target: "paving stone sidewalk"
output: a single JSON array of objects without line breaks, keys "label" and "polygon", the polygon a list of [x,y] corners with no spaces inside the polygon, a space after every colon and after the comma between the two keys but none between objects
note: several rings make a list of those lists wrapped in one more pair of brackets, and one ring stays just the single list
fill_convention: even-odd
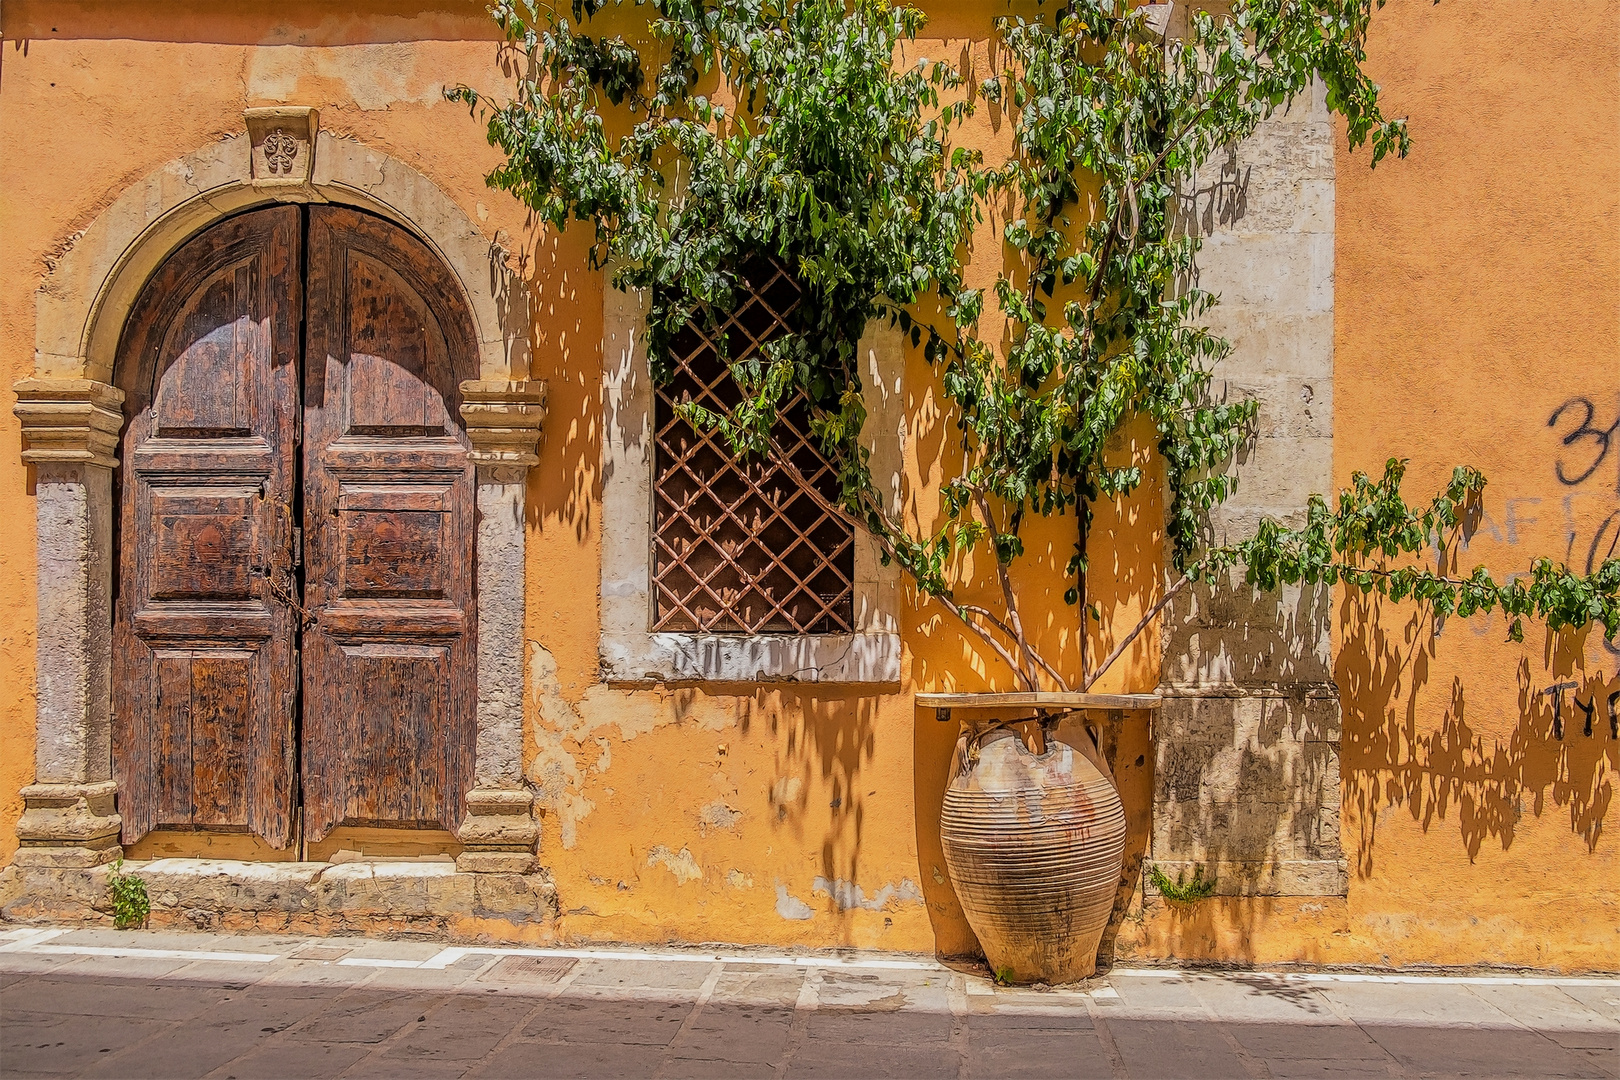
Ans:
[{"label": "paving stone sidewalk", "polygon": [[1118,969],[1086,987],[1049,991],[996,988],[982,978],[920,958],[888,954],[794,955],[742,951],[464,948],[434,942],[15,928],[0,933],[0,1075],[143,1077],[1056,1077],[1620,1077],[1620,980],[1179,972]]}]

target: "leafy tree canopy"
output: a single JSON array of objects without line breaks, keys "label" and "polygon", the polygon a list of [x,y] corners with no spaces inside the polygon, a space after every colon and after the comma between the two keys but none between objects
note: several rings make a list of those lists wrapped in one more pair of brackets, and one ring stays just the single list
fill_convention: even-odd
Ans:
[{"label": "leafy tree canopy", "polygon": [[[650,298],[649,353],[656,379],[669,377],[669,342],[689,319],[715,325],[735,304],[740,269],[763,253],[791,268],[806,293],[791,333],[731,368],[744,402],[725,415],[688,405],[687,419],[723,433],[738,454],[770,453],[777,406],[801,390],[810,400],[814,436],[842,479],[837,510],[869,530],[921,589],[951,610],[1031,688],[1089,686],[1142,628],[1077,676],[1060,673],[1026,639],[1009,575],[1028,515],[1077,514],[1068,601],[1083,604],[1091,504],[1138,488],[1143,472],[1105,459],[1109,438],[1134,416],[1150,420],[1166,469],[1167,528],[1179,577],[1169,592],[1241,565],[1252,584],[1322,580],[1430,602],[1443,612],[1506,609],[1517,637],[1528,614],[1560,629],[1602,620],[1610,636],[1620,629],[1620,560],[1585,578],[1541,561],[1528,583],[1499,584],[1482,569],[1459,579],[1414,558],[1450,528],[1485,481],[1464,468],[1426,511],[1402,501],[1398,460],[1380,481],[1358,476],[1335,510],[1315,499],[1301,531],[1267,522],[1246,542],[1209,547],[1208,513],[1234,491],[1233,454],[1251,434],[1257,403],[1212,399],[1211,372],[1231,347],[1200,324],[1215,298],[1190,284],[1199,239],[1174,227],[1178,183],[1320,79],[1354,149],[1369,145],[1372,162],[1409,150],[1405,120],[1385,117],[1362,62],[1375,0],[1237,0],[1219,12],[1191,11],[1184,32],[1163,38],[1165,6],[1110,0],[1017,4],[995,19],[997,69],[965,72],[945,59],[917,55],[923,13],[882,0],[574,0],[567,9],[498,0],[494,12],[523,68],[511,100],[489,100],[464,87],[449,93],[487,117],[489,139],[507,158],[488,178],[558,229],[577,221],[592,229],[591,261]],[[938,369],[965,462],[943,485],[943,521],[933,533],[915,535],[885,506],[870,476],[857,342],[873,320],[890,319]],[[963,277],[970,234],[995,208],[1009,256],[993,285],[995,318]],[[1006,605],[999,613],[957,601],[950,573],[959,552],[988,541]],[[1011,118],[1012,155],[994,163],[956,140],[974,110],[992,105]]]}]

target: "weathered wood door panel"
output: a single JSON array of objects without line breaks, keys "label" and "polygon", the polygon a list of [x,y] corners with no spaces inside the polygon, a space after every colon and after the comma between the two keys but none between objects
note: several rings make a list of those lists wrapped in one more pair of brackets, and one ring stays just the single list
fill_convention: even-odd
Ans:
[{"label": "weathered wood door panel", "polygon": [[131,313],[120,349],[120,385],[127,395],[120,472],[120,552],[114,625],[114,763],[125,844],[160,826],[244,826],[279,848],[288,842],[292,823],[294,722],[298,681],[293,615],[273,590],[293,588],[292,545],[295,423],[298,409],[301,215],[291,206],[252,212],[219,224],[185,244],[148,282]]},{"label": "weathered wood door panel", "polygon": [[471,330],[449,274],[423,243],[380,219],[340,207],[312,206],[308,221],[304,468],[305,604],[314,619],[304,636],[303,772],[306,836],[316,842],[338,823],[418,823],[455,829],[472,776],[475,733],[474,474],[459,416],[458,386],[475,354]]}]

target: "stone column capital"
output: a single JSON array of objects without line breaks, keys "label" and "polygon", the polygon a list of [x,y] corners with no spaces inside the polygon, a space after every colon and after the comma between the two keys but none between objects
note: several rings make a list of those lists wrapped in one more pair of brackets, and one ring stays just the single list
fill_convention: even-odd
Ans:
[{"label": "stone column capital", "polygon": [[125,394],[117,388],[95,380],[79,378],[27,378],[12,384],[17,400],[14,411],[19,418],[26,447],[21,454],[24,461],[35,464],[56,463],[87,464],[109,469],[117,467],[116,452],[123,423],[122,405]]},{"label": "stone column capital", "polygon": [[460,384],[462,398],[461,415],[473,447],[470,456],[480,466],[511,465],[528,467],[538,463],[537,449],[545,413],[546,385],[545,381],[469,380]]}]

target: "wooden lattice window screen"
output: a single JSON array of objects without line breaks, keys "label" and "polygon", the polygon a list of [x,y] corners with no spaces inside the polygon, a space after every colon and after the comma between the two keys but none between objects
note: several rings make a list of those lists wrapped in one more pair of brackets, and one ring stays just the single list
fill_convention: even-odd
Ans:
[{"label": "wooden lattice window screen", "polygon": [[653,626],[656,631],[748,634],[845,633],[853,631],[853,527],[822,507],[804,490],[807,482],[831,502],[838,498],[838,476],[810,439],[808,402],[801,393],[781,407],[774,438],[798,472],[784,468],[776,457],[738,462],[718,433],[700,434],[674,413],[676,403],[691,400],[717,410],[733,408],[741,398],[719,344],[733,363],[747,358],[784,331],[803,294],[794,278],[776,261],[760,258],[741,271],[734,312],[711,331],[691,321],[672,339],[672,379],[657,391],[656,413]]}]

